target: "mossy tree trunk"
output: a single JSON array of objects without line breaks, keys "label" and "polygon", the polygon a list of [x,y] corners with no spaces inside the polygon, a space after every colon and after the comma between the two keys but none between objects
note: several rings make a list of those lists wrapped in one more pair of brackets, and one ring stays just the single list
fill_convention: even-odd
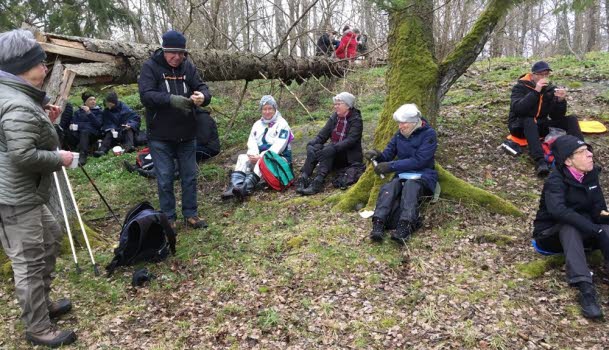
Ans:
[{"label": "mossy tree trunk", "polygon": [[[389,67],[386,74],[386,85],[387,95],[374,136],[374,148],[382,151],[398,127],[392,118],[393,112],[403,103],[415,103],[434,126],[441,100],[452,85],[467,69],[475,60],[483,48],[498,21],[505,16],[510,8],[521,1],[491,0],[471,30],[449,55],[441,62],[436,59],[434,53],[433,20],[433,0],[419,0],[397,1],[390,2],[385,1],[381,4],[386,6],[389,13],[389,35],[388,39],[389,53]],[[518,210],[508,202],[483,190],[474,187],[458,179],[438,166],[443,196],[481,204],[492,210],[503,213],[518,214]],[[344,194],[331,199],[336,202],[335,210],[351,210],[358,204],[366,204],[370,209],[374,207],[380,186],[387,181],[389,177],[384,180],[374,174],[370,166],[357,183]]]}]

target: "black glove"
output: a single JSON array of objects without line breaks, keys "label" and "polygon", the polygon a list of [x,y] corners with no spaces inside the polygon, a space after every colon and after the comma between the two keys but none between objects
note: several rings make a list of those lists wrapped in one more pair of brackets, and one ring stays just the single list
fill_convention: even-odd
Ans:
[{"label": "black glove", "polygon": [[329,158],[335,155],[336,151],[334,146],[332,145],[327,145],[322,149],[316,152],[316,155],[317,159],[325,158]]},{"label": "black glove", "polygon": [[192,109],[194,105],[193,101],[190,99],[183,96],[177,95],[170,95],[170,106],[178,110],[183,114],[188,115],[192,113]]},{"label": "black glove", "polygon": [[385,174],[391,172],[391,162],[381,162],[375,167],[374,168],[375,173],[380,175],[381,174]]},{"label": "black glove", "polygon": [[364,156],[367,160],[371,161],[371,160],[380,156],[381,152],[378,151],[373,149],[374,150],[367,150],[364,152]]}]

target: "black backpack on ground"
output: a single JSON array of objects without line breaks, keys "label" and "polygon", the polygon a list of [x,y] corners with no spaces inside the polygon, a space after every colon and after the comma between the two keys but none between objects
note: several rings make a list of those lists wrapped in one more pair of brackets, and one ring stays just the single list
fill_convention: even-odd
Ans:
[{"label": "black backpack on ground", "polygon": [[141,202],[131,209],[126,216],[120,236],[119,241],[119,245],[114,252],[115,255],[112,261],[106,267],[108,277],[120,266],[129,266],[143,261],[150,262],[159,262],[167,258],[170,253],[175,254],[176,235],[169,222],[167,216],[163,213],[154,209],[150,203],[146,202]]}]

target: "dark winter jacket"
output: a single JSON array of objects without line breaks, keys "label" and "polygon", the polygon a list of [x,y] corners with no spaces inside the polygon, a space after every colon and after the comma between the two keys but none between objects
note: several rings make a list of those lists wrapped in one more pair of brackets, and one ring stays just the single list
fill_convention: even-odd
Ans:
[{"label": "dark winter jacket", "polygon": [[520,124],[517,118],[535,118],[536,121],[541,120],[562,118],[565,117],[567,106],[567,100],[558,101],[554,95],[554,86],[549,86],[540,93],[535,90],[535,84],[531,79],[530,72],[520,77],[518,81],[512,88],[510,109],[508,123],[509,128],[517,128]]},{"label": "dark winter jacket", "polygon": [[146,108],[146,116],[148,139],[163,141],[183,141],[195,139],[196,135],[196,122],[194,113],[195,109],[193,104],[192,113],[185,115],[170,106],[170,95],[178,95],[190,98],[194,91],[199,91],[206,97],[203,106],[209,105],[212,97],[207,86],[200,78],[193,63],[186,58],[182,64],[176,68],[171,67],[164,58],[162,49],[158,49],[142,66],[138,82],[141,101]]},{"label": "dark winter jacket", "polygon": [[[333,144],[337,153],[346,152],[348,165],[350,166],[356,163],[363,163],[363,155],[361,143],[363,124],[361,113],[358,109],[352,108],[350,112],[351,114],[348,118],[347,124],[346,137],[341,141]],[[338,121],[338,117],[336,113],[333,113],[315,138],[308,143],[309,145],[324,144],[330,139],[332,132],[335,128]]]},{"label": "dark winter jacket", "polygon": [[542,232],[558,224],[569,224],[587,235],[595,235],[600,229],[600,212],[607,209],[603,193],[599,183],[600,168],[596,167],[584,176],[582,183],[577,182],[566,167],[560,165],[551,172],[544,184],[538,212],[534,221],[534,237],[539,238]]},{"label": "dark winter jacket", "polygon": [[217,126],[215,121],[208,112],[202,109],[197,109],[196,113],[197,123],[197,149],[199,149],[199,146],[204,146],[208,151],[212,151],[213,155],[219,154],[220,148],[220,142],[218,134]]},{"label": "dark winter jacket", "polygon": [[95,135],[99,134],[101,130],[102,120],[102,109],[98,106],[94,106],[96,107],[91,108],[89,113],[86,113],[81,107],[75,112],[71,122],[73,124],[78,124],[78,132],[86,131],[90,133]]},{"label": "dark winter jacket", "polygon": [[330,56],[334,49],[333,45],[328,33],[325,33],[319,37],[317,42],[316,51],[316,55],[319,56],[323,56],[325,55]]},{"label": "dark winter jacket", "polygon": [[65,107],[62,113],[61,118],[59,124],[61,128],[64,132],[69,130],[69,126],[72,122],[73,116],[74,113],[72,104],[69,102],[67,102]]},{"label": "dark winter jacket", "polygon": [[110,109],[106,108],[103,113],[102,131],[107,131],[113,129],[118,131],[122,129],[122,125],[129,125],[133,130],[136,134],[139,130],[140,124],[140,116],[127,106],[127,105],[120,101],[117,102],[119,103]]},{"label": "dark winter jacket", "polygon": [[[397,177],[399,173],[407,172],[422,173],[421,178],[430,191],[434,192],[438,178],[438,174],[435,168],[435,154],[437,147],[437,136],[435,131],[424,118],[422,127],[414,131],[409,138],[404,137],[399,131],[392,137],[387,146],[380,156],[375,159],[379,162],[391,162],[391,171],[395,172]],[[393,160],[397,157],[397,160]]]}]

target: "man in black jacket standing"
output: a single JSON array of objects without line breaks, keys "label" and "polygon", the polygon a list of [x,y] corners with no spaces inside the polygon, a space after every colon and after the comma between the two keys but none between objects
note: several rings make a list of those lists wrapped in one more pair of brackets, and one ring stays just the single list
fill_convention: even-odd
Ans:
[{"label": "man in black jacket standing", "polygon": [[540,138],[548,135],[550,126],[565,130],[567,134],[575,136],[583,141],[583,137],[576,116],[565,116],[567,108],[566,89],[553,86],[548,79],[552,71],[547,62],[539,61],[532,66],[531,72],[521,76],[512,89],[508,125],[511,135],[521,138],[526,138],[530,155],[536,165],[536,172],[538,176],[546,176],[549,172],[549,167],[545,160]]},{"label": "man in black jacket standing", "polygon": [[149,145],[155,166],[161,210],[166,213],[174,229],[176,217],[175,198],[173,185],[174,179],[174,157],[178,160],[182,191],[182,212],[186,225],[195,228],[203,228],[208,226],[197,214],[197,185],[196,140],[197,123],[195,117],[196,108],[208,105],[212,97],[207,86],[200,78],[193,63],[187,59],[186,38],[179,32],[171,30],[163,35],[162,48],[158,49],[143,65],[138,82],[141,101],[146,108],[146,116]]},{"label": "man in black jacket standing", "polygon": [[569,284],[578,288],[580,293],[579,300],[584,316],[588,318],[602,318],[602,312],[596,298],[596,294],[592,279],[592,274],[587,264],[584,248],[600,248],[605,260],[605,269],[609,268],[609,214],[599,181],[600,168],[594,164],[590,145],[571,135],[565,135],[556,139],[552,146],[556,166],[544,184],[539,207],[534,223],[533,235],[539,248],[548,252],[563,252],[565,256],[567,277]]}]

